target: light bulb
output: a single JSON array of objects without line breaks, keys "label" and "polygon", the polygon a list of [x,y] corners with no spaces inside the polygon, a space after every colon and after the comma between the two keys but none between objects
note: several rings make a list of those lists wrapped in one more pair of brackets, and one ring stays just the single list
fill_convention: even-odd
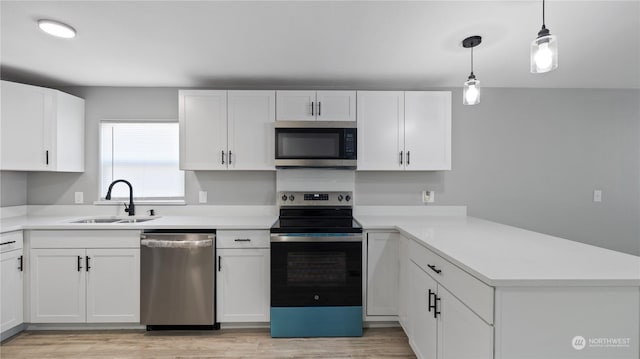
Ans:
[{"label": "light bulb", "polygon": [[480,81],[474,79],[470,79],[464,83],[463,98],[463,105],[474,105],[480,103]]},{"label": "light bulb", "polygon": [[531,45],[531,73],[543,73],[551,71],[558,67],[558,50],[557,37],[549,34],[534,39]]},{"label": "light bulb", "polygon": [[538,50],[534,56],[534,60],[538,69],[542,72],[548,71],[552,65],[553,57],[553,53],[549,48],[548,43],[543,43],[538,46]]},{"label": "light bulb", "polygon": [[476,86],[474,85],[470,85],[466,92],[465,97],[468,103],[475,103],[475,102],[477,99],[479,92]]}]

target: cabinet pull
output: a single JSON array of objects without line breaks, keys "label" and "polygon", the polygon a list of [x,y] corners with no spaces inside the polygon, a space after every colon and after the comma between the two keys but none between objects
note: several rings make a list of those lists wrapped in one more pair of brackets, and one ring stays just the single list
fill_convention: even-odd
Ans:
[{"label": "cabinet pull", "polygon": [[439,269],[437,269],[435,265],[432,265],[428,264],[427,266],[436,273],[439,274],[443,271]]},{"label": "cabinet pull", "polygon": [[249,242],[252,240],[249,238],[237,238],[239,239],[234,239],[235,242]]},{"label": "cabinet pull", "polygon": [[88,272],[91,267],[90,266],[90,261],[89,263],[90,257],[88,256],[84,257],[86,258],[86,271]]},{"label": "cabinet pull", "polygon": [[18,268],[21,273],[23,270],[23,255],[22,255],[18,258],[19,262],[19,266]]},{"label": "cabinet pull", "polygon": [[407,151],[407,157],[406,164],[409,165],[410,165],[410,151]]},{"label": "cabinet pull", "polygon": [[432,307],[433,309],[432,300],[432,295],[433,295],[436,293],[431,291],[433,290],[429,289],[428,292],[428,311],[431,312]]},{"label": "cabinet pull", "polygon": [[221,269],[221,256],[218,256],[218,270],[220,273]]},{"label": "cabinet pull", "polygon": [[45,152],[46,165],[50,164],[49,163],[49,152],[47,149]]},{"label": "cabinet pull", "polygon": [[440,300],[440,299],[434,292],[434,303],[433,307],[434,311],[434,318],[436,318],[437,319],[439,314],[441,314],[441,312],[437,309],[438,305],[438,303]]},{"label": "cabinet pull", "polygon": [[231,164],[232,164],[232,151],[229,151],[228,158],[228,163]]},{"label": "cabinet pull", "polygon": [[403,151],[400,151],[400,163],[402,166],[403,162]]},{"label": "cabinet pull", "polygon": [[225,153],[223,149],[221,152],[221,163],[224,164],[225,164]]},{"label": "cabinet pull", "polygon": [[12,244],[17,242],[15,241],[10,241],[6,242],[0,243],[0,245],[7,245]]},{"label": "cabinet pull", "polygon": [[321,116],[321,102],[318,102],[318,116]]},{"label": "cabinet pull", "polygon": [[82,268],[81,264],[82,258],[81,256],[77,256],[77,271],[80,272]]},{"label": "cabinet pull", "polygon": [[314,116],[314,103],[312,100],[311,105],[311,115]]}]

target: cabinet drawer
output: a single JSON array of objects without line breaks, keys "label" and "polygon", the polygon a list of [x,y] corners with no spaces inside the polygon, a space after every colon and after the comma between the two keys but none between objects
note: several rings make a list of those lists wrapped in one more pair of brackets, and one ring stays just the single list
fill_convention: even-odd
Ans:
[{"label": "cabinet drawer", "polygon": [[139,248],[140,244],[140,230],[32,230],[29,235],[31,243],[31,248]]},{"label": "cabinet drawer", "polygon": [[23,248],[23,238],[22,231],[15,231],[13,232],[4,233],[0,235],[0,253],[2,253],[14,250]]},{"label": "cabinet drawer", "polygon": [[487,285],[453,264],[412,240],[409,247],[410,259],[419,266],[440,284],[451,292],[456,297],[487,322],[493,325],[494,311],[494,288]]},{"label": "cabinet drawer", "polygon": [[269,230],[218,230],[216,233],[216,248],[270,248],[270,234]]}]

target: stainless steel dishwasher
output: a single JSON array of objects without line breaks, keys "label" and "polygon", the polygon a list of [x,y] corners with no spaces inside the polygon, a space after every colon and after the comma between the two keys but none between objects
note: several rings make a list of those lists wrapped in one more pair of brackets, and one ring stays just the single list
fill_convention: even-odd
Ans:
[{"label": "stainless steel dishwasher", "polygon": [[141,277],[140,310],[141,324],[146,325],[148,330],[167,329],[217,329],[215,310],[215,278],[214,274],[215,242],[215,230],[198,231],[170,230],[155,230],[144,232],[141,236]]}]

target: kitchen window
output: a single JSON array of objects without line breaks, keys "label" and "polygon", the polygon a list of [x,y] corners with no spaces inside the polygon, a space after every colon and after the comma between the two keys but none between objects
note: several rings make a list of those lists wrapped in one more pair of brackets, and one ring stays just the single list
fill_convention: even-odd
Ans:
[{"label": "kitchen window", "polygon": [[[101,176],[100,185],[101,201],[105,197],[109,184],[116,179],[127,179],[132,185],[136,202],[184,202],[184,172],[179,169],[179,129],[177,122],[139,122],[129,121],[125,122],[103,121],[100,125],[100,156]],[[117,201],[127,199],[129,195],[128,185],[118,184],[113,187],[112,198]]]}]

